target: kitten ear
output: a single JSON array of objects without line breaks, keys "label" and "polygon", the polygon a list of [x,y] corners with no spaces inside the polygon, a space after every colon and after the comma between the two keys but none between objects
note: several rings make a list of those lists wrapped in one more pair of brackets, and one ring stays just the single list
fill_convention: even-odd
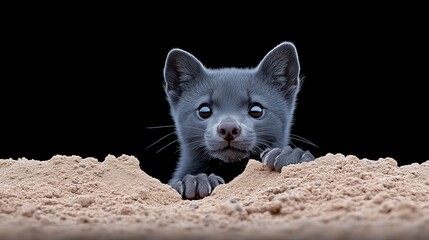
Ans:
[{"label": "kitten ear", "polygon": [[299,89],[299,79],[300,67],[297,52],[295,47],[293,43],[289,42],[283,42],[270,51],[263,59],[258,66],[258,71],[262,76],[263,78],[273,82],[274,84],[279,86],[286,93],[296,92],[295,90]]},{"label": "kitten ear", "polygon": [[167,56],[164,68],[165,91],[170,100],[174,102],[177,102],[183,90],[183,87],[195,80],[198,76],[204,72],[204,67],[198,59],[191,54],[181,49],[175,48],[170,51]]}]

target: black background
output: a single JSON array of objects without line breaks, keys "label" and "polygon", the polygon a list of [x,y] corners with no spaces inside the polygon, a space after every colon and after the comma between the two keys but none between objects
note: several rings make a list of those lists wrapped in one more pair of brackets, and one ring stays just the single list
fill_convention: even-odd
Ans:
[{"label": "black background", "polygon": [[[1,91],[0,158],[24,158],[46,160],[57,154],[95,157],[102,161],[109,153],[118,156],[122,154],[134,155],[139,159],[143,170],[164,182],[169,179],[179,154],[175,143],[156,153],[162,147],[175,140],[175,136],[169,136],[151,147],[147,147],[173,130],[173,128],[148,129],[148,127],[172,125],[162,86],[163,82],[162,71],[166,55],[171,48],[178,47],[192,53],[208,67],[255,67],[266,53],[282,41],[291,41],[296,45],[301,63],[301,74],[306,77],[300,93],[292,132],[315,143],[318,147],[295,141],[296,145],[310,150],[317,156],[333,153],[353,154],[360,158],[374,159],[392,157],[401,165],[428,160],[427,146],[428,126],[427,108],[428,98],[427,76],[428,54],[425,19],[416,12],[367,12],[332,14],[317,16],[302,13],[297,17],[288,17],[287,13],[264,16],[256,15],[245,19],[238,17],[224,23],[220,21],[224,14],[210,15],[217,21],[209,22],[190,12],[160,14],[157,19],[144,15],[150,11],[115,11],[114,6],[107,11],[57,11],[39,14],[11,16],[6,23],[7,27],[2,38],[8,42],[3,46],[4,58]],[[166,15],[174,16],[165,20]]]}]

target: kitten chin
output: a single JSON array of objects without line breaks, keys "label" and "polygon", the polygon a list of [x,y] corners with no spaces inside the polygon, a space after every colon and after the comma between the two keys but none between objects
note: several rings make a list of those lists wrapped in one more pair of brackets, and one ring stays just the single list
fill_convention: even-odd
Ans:
[{"label": "kitten chin", "polygon": [[236,162],[249,157],[252,151],[255,146],[256,140],[254,134],[244,134],[233,141],[227,141],[218,137],[213,137],[205,140],[205,145],[207,149],[210,156],[216,159],[220,159],[224,162],[229,163]]},{"label": "kitten chin", "polygon": [[219,150],[211,151],[210,150],[210,155],[214,158],[222,160],[224,162],[228,163],[237,162],[250,156],[250,150],[244,150],[231,147],[227,147]]}]

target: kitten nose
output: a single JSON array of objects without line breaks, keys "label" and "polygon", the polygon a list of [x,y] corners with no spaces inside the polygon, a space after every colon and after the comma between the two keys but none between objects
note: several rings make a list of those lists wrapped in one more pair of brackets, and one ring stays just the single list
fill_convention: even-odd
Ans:
[{"label": "kitten nose", "polygon": [[233,140],[240,135],[241,131],[241,129],[237,122],[230,120],[226,120],[228,121],[222,121],[219,125],[217,129],[219,136],[223,138],[227,141],[229,142]]}]

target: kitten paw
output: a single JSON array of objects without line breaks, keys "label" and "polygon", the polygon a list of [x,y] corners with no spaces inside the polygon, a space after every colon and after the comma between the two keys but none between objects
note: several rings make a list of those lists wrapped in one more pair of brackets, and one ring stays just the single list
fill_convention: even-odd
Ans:
[{"label": "kitten paw", "polygon": [[196,175],[187,174],[183,179],[178,179],[171,182],[170,186],[179,192],[182,196],[182,198],[192,200],[196,199],[200,199],[210,195],[214,188],[221,184],[225,183],[222,178],[214,174],[207,175],[203,173]]},{"label": "kitten paw", "polygon": [[274,149],[269,148],[261,153],[261,157],[262,163],[270,168],[280,172],[282,167],[290,164],[294,164],[298,163],[307,162],[314,160],[315,158],[309,151],[305,151],[300,148],[291,149],[290,145],[282,149],[280,148],[272,148]]}]

